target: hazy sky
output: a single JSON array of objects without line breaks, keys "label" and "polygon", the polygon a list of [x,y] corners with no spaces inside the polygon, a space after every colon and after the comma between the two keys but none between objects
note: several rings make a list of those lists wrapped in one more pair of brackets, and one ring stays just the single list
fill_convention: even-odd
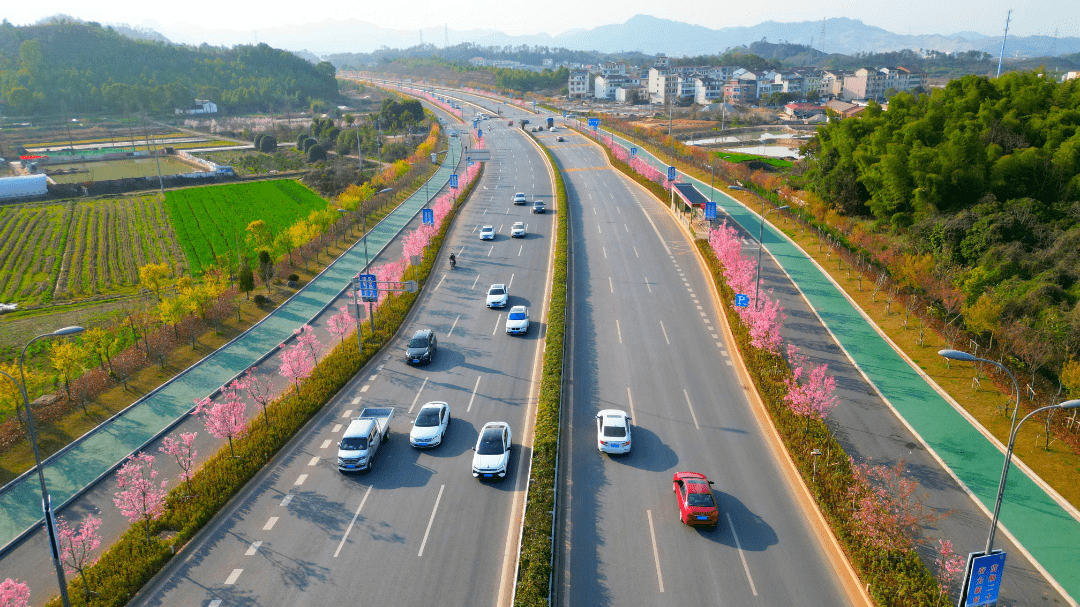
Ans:
[{"label": "hazy sky", "polygon": [[968,30],[990,35],[1001,35],[1009,7],[1014,9],[1009,32],[1018,35],[1053,35],[1057,28],[1061,36],[1080,36],[1080,0],[1035,0],[1027,4],[1013,0],[913,0],[906,2],[860,2],[852,0],[827,0],[823,3],[782,0],[760,0],[753,2],[682,0],[674,5],[646,0],[552,0],[527,5],[496,0],[458,0],[454,2],[415,0],[404,2],[363,0],[338,6],[279,0],[265,0],[259,3],[228,1],[205,3],[177,2],[54,0],[46,2],[19,2],[12,0],[0,12],[0,16],[20,26],[60,12],[83,20],[153,27],[173,39],[184,23],[195,23],[204,28],[244,31],[337,18],[355,18],[389,28],[407,30],[448,25],[452,29],[492,28],[513,35],[545,33],[555,35],[573,28],[587,28],[624,21],[635,14],[644,14],[716,28],[753,25],[766,21],[794,22],[844,16],[900,34],[949,34]]}]

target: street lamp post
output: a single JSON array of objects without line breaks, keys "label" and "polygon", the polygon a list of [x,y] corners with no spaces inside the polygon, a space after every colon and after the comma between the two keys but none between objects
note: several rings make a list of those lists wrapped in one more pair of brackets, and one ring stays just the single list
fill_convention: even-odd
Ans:
[{"label": "street lamp post", "polygon": [[758,243],[759,243],[757,259],[757,269],[755,281],[754,308],[758,309],[758,293],[760,290],[761,253],[763,248],[762,237],[763,239],[763,226],[766,214],[776,211],[784,210],[790,208],[789,205],[785,205],[765,211],[765,201],[762,197],[762,213],[759,228],[759,236]]},{"label": "street lamp post", "polygon": [[366,239],[367,239],[366,220],[366,213],[364,207],[367,201],[374,197],[376,195],[392,191],[392,188],[387,188],[374,193],[366,199],[360,203],[359,207],[361,211],[363,223],[363,237],[365,260],[364,269],[366,269],[369,263],[368,251]]},{"label": "street lamp post", "polygon": [[36,341],[44,338],[66,336],[81,333],[84,329],[79,326],[69,326],[57,330],[53,332],[36,336],[25,345],[20,354],[19,361],[20,382],[4,371],[0,372],[18,386],[22,397],[27,417],[27,426],[41,488],[44,517],[54,565],[56,572],[62,603],[66,607],[70,605],[67,593],[67,586],[60,555],[50,498],[45,481],[32,413],[28,397],[24,367],[25,354],[29,346]]},{"label": "street lamp post", "polygon": [[[339,234],[341,237],[344,241],[344,237],[346,229],[348,229],[343,226],[340,230],[340,234]],[[348,212],[347,210],[339,208],[335,209],[340,213],[342,217]]]}]

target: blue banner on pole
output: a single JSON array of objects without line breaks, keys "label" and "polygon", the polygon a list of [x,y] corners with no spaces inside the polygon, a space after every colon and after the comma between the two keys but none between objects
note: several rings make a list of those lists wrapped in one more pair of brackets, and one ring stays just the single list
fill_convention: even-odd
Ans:
[{"label": "blue banner on pole", "polygon": [[589,128],[596,131],[600,124],[600,118],[588,118],[588,124]]},{"label": "blue banner on pole", "polygon": [[674,181],[676,177],[676,167],[670,165],[667,169],[667,177],[668,181]]},{"label": "blue banner on pole", "polygon": [[477,130],[478,138],[482,138],[483,134],[482,129],[479,129]]},{"label": "blue banner on pole", "polygon": [[424,208],[422,211],[422,223],[426,225],[434,225],[433,209],[428,208]]},{"label": "blue banner on pole", "polygon": [[458,179],[458,175],[456,174],[451,174],[450,179],[450,187],[454,189],[457,189],[459,184]]},{"label": "blue banner on pole", "polygon": [[473,127],[475,130],[478,126],[478,121],[474,120],[473,123]]},{"label": "blue banner on pole", "polygon": [[966,582],[966,596],[965,607],[979,607],[996,605],[998,598],[1007,553],[996,549],[992,554],[988,555],[971,556],[970,575]]},{"label": "blue banner on pole", "polygon": [[709,220],[716,219],[717,209],[716,202],[712,201],[707,201],[705,204],[705,218]]},{"label": "blue banner on pole", "polygon": [[637,148],[635,147],[631,147],[630,150],[630,155],[631,159],[635,158],[637,153]]},{"label": "blue banner on pole", "polygon": [[365,302],[375,302],[378,298],[378,289],[375,274],[359,274],[357,277],[357,285],[360,292],[361,300]]},{"label": "blue banner on pole", "polygon": [[749,307],[749,299],[748,295],[742,294],[736,294],[735,299],[735,305],[738,307]]}]

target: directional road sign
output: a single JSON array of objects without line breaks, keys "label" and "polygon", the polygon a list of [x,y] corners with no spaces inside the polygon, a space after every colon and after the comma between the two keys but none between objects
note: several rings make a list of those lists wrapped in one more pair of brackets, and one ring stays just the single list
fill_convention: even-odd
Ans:
[{"label": "directional road sign", "polygon": [[374,302],[378,300],[378,289],[375,274],[359,274],[356,278],[356,282],[359,289],[362,301],[367,302]]},{"label": "directional road sign", "polygon": [[475,130],[478,126],[478,121],[474,120],[473,123],[473,127]]},{"label": "directional road sign", "polygon": [[458,176],[455,172],[455,174],[451,174],[450,179],[450,187],[454,189],[457,189],[459,184]]},{"label": "directional road sign", "polygon": [[635,158],[637,153],[637,147],[631,147],[630,150],[630,155],[631,159]]},{"label": "directional road sign", "polygon": [[477,131],[478,135],[478,138],[482,138],[483,134],[482,129],[478,129]]},{"label": "directional road sign", "polygon": [[676,176],[676,167],[670,165],[667,170],[667,177],[668,181],[674,181]]},{"label": "directional road sign", "polygon": [[705,219],[712,220],[716,218],[717,209],[716,206],[716,202],[712,201],[705,202]]},{"label": "directional road sign", "polygon": [[989,556],[979,552],[969,554],[968,562],[967,575],[962,589],[960,607],[975,607],[992,606],[997,604],[1006,557],[1006,553],[1000,550],[994,550]]},{"label": "directional road sign", "polygon": [[589,128],[596,131],[600,124],[600,118],[589,118],[588,121]]},{"label": "directional road sign", "polygon": [[738,307],[749,307],[749,299],[748,295],[742,294],[736,294],[735,299],[735,305]]},{"label": "directional road sign", "polygon": [[423,208],[422,211],[422,223],[426,225],[434,225],[433,209],[427,208]]}]

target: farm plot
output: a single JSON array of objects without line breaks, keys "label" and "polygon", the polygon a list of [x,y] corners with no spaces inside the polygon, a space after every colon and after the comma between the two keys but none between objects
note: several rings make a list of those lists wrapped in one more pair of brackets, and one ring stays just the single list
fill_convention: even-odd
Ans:
[{"label": "farm plot", "polygon": [[238,248],[247,253],[253,252],[246,242],[246,227],[250,222],[261,219],[276,233],[308,215],[313,210],[326,208],[326,201],[296,181],[285,179],[182,189],[166,192],[166,203],[171,223],[189,264],[191,274],[199,275],[221,256],[235,257]]},{"label": "farm plot", "polygon": [[0,210],[0,301],[30,305],[83,299],[94,296],[127,293],[135,290],[138,282],[138,267],[150,263],[166,263],[174,267],[183,264],[183,254],[168,223],[162,200],[158,194],[91,201],[9,206]]}]

